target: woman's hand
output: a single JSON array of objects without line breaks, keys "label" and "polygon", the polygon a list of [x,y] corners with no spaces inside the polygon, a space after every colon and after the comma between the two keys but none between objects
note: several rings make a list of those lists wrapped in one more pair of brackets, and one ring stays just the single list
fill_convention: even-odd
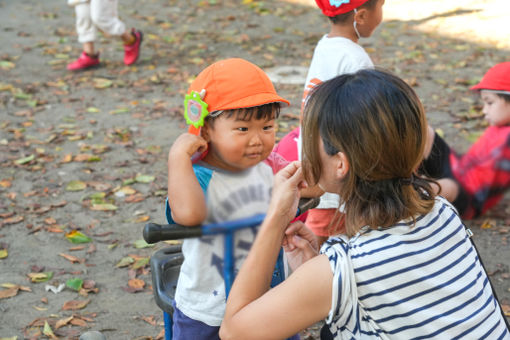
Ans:
[{"label": "woman's hand", "polygon": [[285,227],[294,218],[296,214],[300,196],[300,189],[305,188],[306,184],[303,177],[302,170],[300,162],[292,162],[275,175],[274,184],[271,201],[268,211],[267,216],[271,218],[276,218],[280,219],[281,225]]},{"label": "woman's hand", "polygon": [[306,226],[303,222],[299,221],[292,224],[286,229],[284,238],[282,244],[284,250],[286,254],[289,265],[292,271],[294,271],[302,264],[318,254],[318,240],[315,234],[309,229]]}]

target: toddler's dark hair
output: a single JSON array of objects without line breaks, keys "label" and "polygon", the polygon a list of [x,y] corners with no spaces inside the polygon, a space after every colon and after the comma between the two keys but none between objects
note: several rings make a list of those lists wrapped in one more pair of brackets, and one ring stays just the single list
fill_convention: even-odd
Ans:
[{"label": "toddler's dark hair", "polygon": [[505,102],[510,103],[510,94],[508,94],[496,93],[497,95],[498,96],[504,100]]},{"label": "toddler's dark hair", "polygon": [[[349,20],[349,18],[353,15],[354,11],[349,11],[349,12],[337,15],[333,17],[328,17],[330,21],[334,24],[340,24],[344,23]],[[378,0],[368,0],[367,2],[357,8],[362,8],[373,9]]]},{"label": "toddler's dark hair", "polygon": [[263,119],[268,120],[273,119],[277,119],[279,116],[281,104],[277,102],[273,102],[275,103],[270,103],[259,106],[244,108],[226,110],[217,116],[212,116],[208,115],[204,120],[211,125],[213,125],[216,118],[221,116],[225,116],[229,118],[235,115],[238,119],[247,121],[254,118],[258,120]]},{"label": "toddler's dark hair", "polygon": [[428,213],[434,204],[434,192],[429,180],[418,177],[415,173],[423,157],[427,133],[427,123],[422,105],[412,88],[399,78],[383,70],[362,70],[352,74],[340,75],[317,86],[313,91],[305,107],[302,131],[304,157],[303,162],[304,173],[309,184],[316,184],[323,172],[319,150],[319,142],[321,138],[326,152],[330,156],[340,152],[344,153],[349,163],[348,171],[342,182],[340,191],[341,203],[345,204],[346,233],[352,237],[364,224],[374,228],[391,226],[399,221]]}]

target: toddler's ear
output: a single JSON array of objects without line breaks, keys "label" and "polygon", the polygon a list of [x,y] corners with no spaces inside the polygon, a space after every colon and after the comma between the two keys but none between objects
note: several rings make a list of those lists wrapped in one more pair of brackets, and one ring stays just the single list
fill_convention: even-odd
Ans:
[{"label": "toddler's ear", "polygon": [[357,9],[356,13],[354,15],[354,19],[359,25],[363,25],[367,19],[368,15],[368,9],[364,8],[359,8],[361,9]]},{"label": "toddler's ear", "polygon": [[202,127],[201,127],[200,131],[200,135],[205,141],[210,142],[210,137],[209,132],[210,128],[210,124],[206,121]]}]

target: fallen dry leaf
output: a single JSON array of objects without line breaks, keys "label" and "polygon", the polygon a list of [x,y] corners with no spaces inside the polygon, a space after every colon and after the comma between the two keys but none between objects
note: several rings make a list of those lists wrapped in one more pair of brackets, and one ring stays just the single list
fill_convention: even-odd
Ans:
[{"label": "fallen dry leaf", "polygon": [[19,288],[17,287],[13,287],[11,288],[0,290],[0,299],[9,298],[17,295]]},{"label": "fallen dry leaf", "polygon": [[62,310],[77,310],[82,309],[86,307],[90,301],[91,300],[71,300],[65,302],[62,308]]},{"label": "fallen dry leaf", "polygon": [[140,279],[134,278],[135,279],[130,279],[128,282],[128,286],[135,289],[143,289],[145,285],[145,283],[144,281]]},{"label": "fallen dry leaf", "polygon": [[64,253],[60,253],[59,256],[61,256],[68,260],[69,261],[73,263],[81,263],[85,262],[85,259],[81,259],[75,256],[66,254]]},{"label": "fallen dry leaf", "polygon": [[55,329],[57,329],[62,327],[68,324],[74,317],[75,316],[71,316],[66,318],[58,320],[55,325]]}]

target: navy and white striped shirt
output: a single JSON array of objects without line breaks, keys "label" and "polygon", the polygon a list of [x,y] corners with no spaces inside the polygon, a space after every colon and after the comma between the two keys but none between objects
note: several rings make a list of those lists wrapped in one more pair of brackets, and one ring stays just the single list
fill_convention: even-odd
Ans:
[{"label": "navy and white striped shirt", "polygon": [[439,196],[431,212],[418,218],[415,225],[410,221],[399,223],[390,228],[379,231],[366,228],[350,239],[343,236],[329,239],[323,246],[320,252],[328,256],[334,276],[332,305],[327,322],[335,339],[427,339],[431,338],[446,339],[510,339],[510,335],[491,290],[490,284],[462,222],[451,205]]}]

